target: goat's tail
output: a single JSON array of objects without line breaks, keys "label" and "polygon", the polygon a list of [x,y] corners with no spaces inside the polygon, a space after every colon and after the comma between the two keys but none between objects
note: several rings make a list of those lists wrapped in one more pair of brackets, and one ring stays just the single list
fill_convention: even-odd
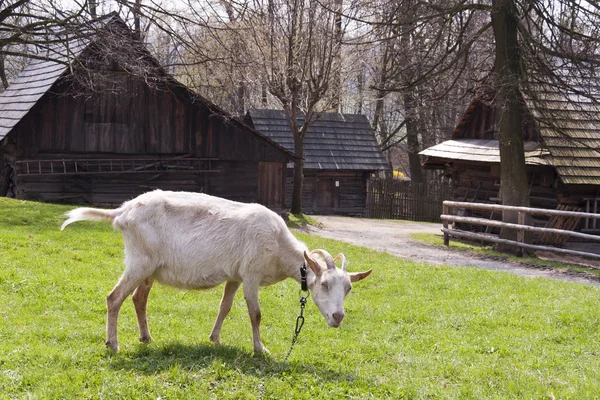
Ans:
[{"label": "goat's tail", "polygon": [[60,229],[62,230],[68,225],[76,221],[89,220],[97,221],[104,220],[112,221],[120,214],[120,210],[107,210],[92,208],[83,207],[72,210],[65,214],[68,218],[62,225]]}]

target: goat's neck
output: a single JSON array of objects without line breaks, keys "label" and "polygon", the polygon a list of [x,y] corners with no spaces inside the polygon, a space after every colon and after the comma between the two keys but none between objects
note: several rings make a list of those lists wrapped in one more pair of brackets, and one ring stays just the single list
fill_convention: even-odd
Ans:
[{"label": "goat's neck", "polygon": [[[301,267],[303,266],[304,260],[302,262],[298,263],[290,275],[293,279],[295,279],[300,285],[302,280],[301,275]],[[314,279],[314,274],[312,270],[307,266],[306,267],[306,278],[307,284],[313,281]]]}]

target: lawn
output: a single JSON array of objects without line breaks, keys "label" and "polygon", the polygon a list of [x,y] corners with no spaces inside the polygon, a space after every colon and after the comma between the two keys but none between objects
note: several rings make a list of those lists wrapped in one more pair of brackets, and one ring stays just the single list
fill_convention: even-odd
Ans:
[{"label": "lawn", "polygon": [[[575,265],[541,259],[534,256],[527,256],[521,257],[497,252],[493,250],[493,246],[489,243],[479,244],[468,241],[459,240],[452,238],[450,242],[450,248],[458,250],[482,255],[498,259],[502,259],[513,262],[544,267],[569,272],[574,272],[593,277],[600,277],[600,268],[591,266]],[[443,235],[439,234],[421,233],[414,233],[410,235],[411,239],[417,240],[438,247],[447,248],[444,244]]]},{"label": "lawn", "polygon": [[595,398],[600,392],[599,289],[593,286],[540,279],[527,279],[504,273],[467,268],[442,267],[411,263],[388,255],[326,239],[297,234],[311,248],[323,248],[347,254],[352,272],[373,267],[375,272],[366,280],[356,283],[346,302],[346,317],[340,329],[329,328],[311,300],[305,310],[306,323],[288,363],[282,362],[288,351],[298,310],[298,283],[290,280],[261,290],[263,343],[272,351],[270,356],[256,357],[252,354],[251,330],[241,292],[222,330],[222,347],[214,347],[208,340],[222,291],[189,292],[156,286],[149,296],[149,325],[155,341],[147,345],[139,343],[132,301],[124,303],[119,321],[120,353],[114,354],[104,348],[105,298],[122,272],[122,237],[106,223],[79,222],[59,232],[62,215],[69,207],[0,199],[0,241],[2,260],[0,271],[0,398],[100,398],[165,399],[169,398],[256,399],[261,381],[265,384],[265,398],[279,399],[524,398]]}]

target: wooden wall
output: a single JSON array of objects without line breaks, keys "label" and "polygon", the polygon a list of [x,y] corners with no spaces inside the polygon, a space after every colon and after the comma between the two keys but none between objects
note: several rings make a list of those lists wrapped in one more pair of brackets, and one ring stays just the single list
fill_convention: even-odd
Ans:
[{"label": "wooden wall", "polygon": [[[367,180],[369,173],[364,171],[336,171],[304,170],[304,178],[302,200],[303,212],[310,214],[329,214],[359,216],[366,216]],[[287,208],[291,207],[291,202],[293,186],[293,169],[288,169],[286,180],[286,192],[285,199]],[[331,191],[330,195],[323,195],[323,191]],[[337,180],[339,186],[334,185]]]},{"label": "wooden wall", "polygon": [[77,157],[84,157],[115,154],[124,155],[142,154],[149,155],[178,155],[189,154],[199,157],[214,157],[229,160],[260,160],[285,162],[286,155],[249,130],[240,127],[238,123],[213,114],[206,104],[191,98],[188,92],[181,88],[164,84],[151,86],[136,78],[125,74],[117,74],[114,78],[114,86],[88,96],[70,96],[71,87],[60,83],[40,100],[14,130],[21,158],[38,158],[56,154],[73,154]]},{"label": "wooden wall", "polygon": [[[458,124],[453,134],[452,139],[477,139],[498,140],[497,123],[497,115],[496,108],[487,102],[475,99],[468,107],[462,119]],[[532,116],[527,108],[522,102],[522,129],[525,141],[541,141],[541,136],[539,130],[536,126]]]},{"label": "wooden wall", "polygon": [[212,171],[205,173],[178,171],[151,173],[120,173],[85,175],[16,175],[16,197],[46,201],[115,205],[152,189],[199,191],[242,202],[259,202],[259,162],[279,163],[284,169],[289,155],[249,129],[214,112],[210,105],[191,97],[189,92],[178,86],[150,86],[136,78],[123,74],[115,74],[114,87],[88,96],[72,96],[68,85],[60,82],[47,93],[17,125],[3,141],[0,147],[0,159],[4,158],[13,163],[20,160],[30,160],[154,158],[169,158],[183,156],[197,158],[212,158]]},{"label": "wooden wall", "polygon": [[17,176],[17,198],[40,201],[77,204],[88,203],[97,205],[116,206],[145,192],[157,189],[166,190],[201,192],[241,202],[258,202],[258,174],[257,163],[249,161],[218,161],[214,166],[217,172],[196,174],[179,171],[175,172],[98,175],[43,175],[31,176],[21,175]]},{"label": "wooden wall", "polygon": [[[452,176],[454,188],[454,200],[478,203],[501,204],[500,187],[500,170],[499,165],[486,165],[458,163],[455,166],[455,171]],[[530,206],[536,208],[555,209],[559,203],[559,192],[555,187],[556,176],[553,167],[543,167],[527,166],[527,173],[529,186]],[[497,220],[501,220],[501,213],[495,213],[475,211],[468,211],[469,215]],[[547,221],[546,217],[531,221],[537,226],[544,226]],[[475,225],[461,228],[471,230],[481,230],[487,228]]]},{"label": "wooden wall", "polygon": [[[454,200],[458,201],[462,201],[486,203],[499,203],[500,177],[500,170],[499,165],[475,165],[455,163],[455,171],[452,176],[454,185]],[[540,208],[555,208],[558,203],[558,190],[554,187],[556,178],[554,169],[549,167],[539,167],[527,166],[527,173],[529,184],[530,206]]]}]

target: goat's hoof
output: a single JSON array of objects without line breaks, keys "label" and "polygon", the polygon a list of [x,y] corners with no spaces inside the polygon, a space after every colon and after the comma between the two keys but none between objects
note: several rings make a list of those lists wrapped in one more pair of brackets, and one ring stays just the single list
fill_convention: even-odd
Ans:
[{"label": "goat's hoof", "polygon": [[270,351],[265,347],[263,346],[260,348],[255,348],[254,351],[254,355],[257,356],[266,356],[270,355]]},{"label": "goat's hoof", "polygon": [[148,343],[152,341],[153,340],[151,336],[141,336],[139,340],[140,340],[141,343]]},{"label": "goat's hoof", "polygon": [[220,337],[211,335],[209,339],[214,345],[221,345]]},{"label": "goat's hoof", "polygon": [[114,352],[118,352],[119,350],[119,348],[117,343],[113,343],[110,341],[106,341],[105,343],[106,347],[112,349]]}]

